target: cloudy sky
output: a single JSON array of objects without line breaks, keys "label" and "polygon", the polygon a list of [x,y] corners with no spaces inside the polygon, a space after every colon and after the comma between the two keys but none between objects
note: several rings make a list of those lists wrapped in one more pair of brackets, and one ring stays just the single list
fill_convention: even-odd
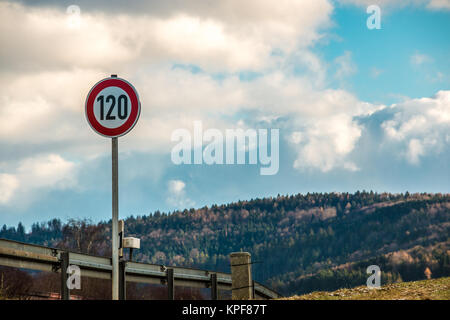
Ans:
[{"label": "cloudy sky", "polygon": [[[85,119],[84,102],[91,86],[114,73],[134,84],[139,93],[142,106],[141,116],[135,128],[119,140],[120,216],[147,214],[156,210],[167,211],[281,194],[367,190],[395,192],[450,192],[450,0],[377,1],[373,0],[278,0],[88,1],[37,1],[0,1],[0,224],[15,225],[21,220],[28,227],[34,222],[54,218],[90,218],[95,221],[110,219],[111,213],[111,142],[92,131]],[[171,162],[172,132],[180,128],[191,130],[198,119],[205,129],[276,128],[280,130],[279,172],[275,175],[262,176],[257,165],[176,165]],[[372,3],[381,7],[381,29],[368,29],[366,22],[370,15],[365,11]]]}]

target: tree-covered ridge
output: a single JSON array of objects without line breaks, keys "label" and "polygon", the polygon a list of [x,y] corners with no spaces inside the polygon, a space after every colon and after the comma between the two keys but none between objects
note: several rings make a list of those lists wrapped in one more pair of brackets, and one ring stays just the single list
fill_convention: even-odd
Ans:
[{"label": "tree-covered ridge", "polygon": [[367,273],[367,266],[377,265],[381,271],[381,281],[382,285],[398,282],[407,281],[413,281],[419,279],[425,279],[429,277],[438,278],[450,275],[450,240],[427,247],[416,246],[408,250],[400,250],[379,256],[360,261],[327,268],[323,268],[313,274],[301,275],[299,276],[297,272],[288,273],[277,276],[268,281],[272,287],[287,293],[296,292],[296,294],[301,294],[316,291],[330,291],[345,288],[352,288],[366,284],[367,279],[370,274]]},{"label": "tree-covered ridge", "polygon": [[[229,253],[242,250],[252,253],[254,276],[256,280],[273,285],[286,294],[305,292],[305,275],[312,276],[343,264],[367,260],[401,250],[407,250],[416,246],[429,247],[438,243],[447,243],[450,232],[450,194],[396,194],[365,192],[350,193],[311,193],[260,199],[166,213],[156,212],[145,216],[130,217],[125,220],[125,235],[141,237],[141,248],[135,256],[140,261],[160,264],[190,266],[229,272]],[[24,234],[23,227],[13,228],[2,227],[0,237],[49,245],[68,247],[91,253],[108,254],[109,249],[110,223],[100,223],[95,226],[72,221],[64,225],[58,220],[53,220],[45,224],[34,224],[30,233]],[[391,281],[409,276],[401,273],[391,273]],[[335,288],[331,277],[326,277],[325,287]],[[357,277],[350,272],[343,278],[348,279]],[[360,267],[358,280],[364,278]],[[315,283],[317,279],[307,285],[313,289]],[[449,253],[444,250],[443,260]],[[95,241],[87,239],[95,236]]]}]

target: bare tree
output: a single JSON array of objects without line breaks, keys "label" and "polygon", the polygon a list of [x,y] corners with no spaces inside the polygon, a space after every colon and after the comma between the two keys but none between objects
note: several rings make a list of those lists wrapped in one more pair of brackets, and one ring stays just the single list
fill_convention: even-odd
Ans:
[{"label": "bare tree", "polygon": [[0,267],[0,295],[5,298],[26,299],[28,296],[33,283],[33,279],[31,275],[26,272],[16,268],[6,267]]},{"label": "bare tree", "polygon": [[70,219],[66,225],[65,224],[62,231],[63,239],[57,245],[58,247],[76,251],[83,253],[97,255],[107,255],[108,247],[105,240],[103,226],[100,224],[94,224],[88,219],[79,220],[75,219]]}]

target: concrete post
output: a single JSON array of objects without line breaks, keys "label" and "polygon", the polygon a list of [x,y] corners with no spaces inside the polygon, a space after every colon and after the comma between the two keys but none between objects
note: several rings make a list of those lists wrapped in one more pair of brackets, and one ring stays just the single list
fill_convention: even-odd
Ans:
[{"label": "concrete post", "polygon": [[231,271],[232,283],[232,300],[247,300],[252,299],[252,285],[251,262],[251,257],[250,253],[246,252],[236,252],[230,254]]}]

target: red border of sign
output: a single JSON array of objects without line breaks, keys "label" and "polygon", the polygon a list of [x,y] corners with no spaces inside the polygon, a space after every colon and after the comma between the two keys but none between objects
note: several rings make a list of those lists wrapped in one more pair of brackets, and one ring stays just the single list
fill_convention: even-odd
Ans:
[{"label": "red border of sign", "polygon": [[[133,86],[127,81],[121,78],[111,77],[110,78],[106,78],[98,82],[92,87],[87,96],[85,104],[85,112],[86,118],[89,124],[94,131],[103,136],[112,138],[124,135],[130,131],[135,125],[140,115],[141,106],[137,92]],[[132,108],[131,113],[127,121],[117,128],[108,128],[103,126],[96,120],[93,109],[94,104],[94,100],[100,91],[107,87],[111,87],[112,86],[119,87],[127,93],[131,101]],[[139,107],[134,108],[135,105]]]}]

